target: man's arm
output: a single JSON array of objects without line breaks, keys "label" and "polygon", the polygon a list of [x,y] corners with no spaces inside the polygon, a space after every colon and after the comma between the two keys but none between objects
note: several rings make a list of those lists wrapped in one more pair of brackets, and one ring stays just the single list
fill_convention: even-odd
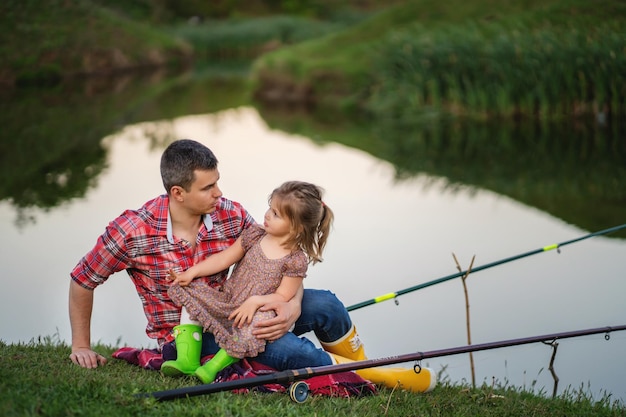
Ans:
[{"label": "man's arm", "polygon": [[76,364],[86,368],[96,368],[97,366],[106,364],[107,360],[101,355],[91,350],[90,341],[90,327],[93,302],[93,291],[82,287],[73,280],[71,280],[69,295],[69,312],[72,335],[72,352],[69,357]]},{"label": "man's arm", "polygon": [[301,305],[303,294],[303,287],[301,284],[296,294],[289,302],[277,302],[269,303],[259,308],[259,311],[268,311],[272,310],[276,312],[276,317],[256,323],[253,333],[257,338],[269,341],[275,340],[281,337],[289,331],[298,319],[301,313]]}]

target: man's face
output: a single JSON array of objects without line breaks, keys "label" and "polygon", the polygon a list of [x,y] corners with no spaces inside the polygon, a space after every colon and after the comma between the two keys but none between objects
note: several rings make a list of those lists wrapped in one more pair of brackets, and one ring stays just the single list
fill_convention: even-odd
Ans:
[{"label": "man's face", "polygon": [[195,214],[201,215],[211,213],[215,211],[218,201],[222,197],[222,193],[217,183],[220,177],[218,169],[212,170],[197,170],[193,173],[195,178],[188,191],[183,191],[184,201],[185,207],[190,211]]}]

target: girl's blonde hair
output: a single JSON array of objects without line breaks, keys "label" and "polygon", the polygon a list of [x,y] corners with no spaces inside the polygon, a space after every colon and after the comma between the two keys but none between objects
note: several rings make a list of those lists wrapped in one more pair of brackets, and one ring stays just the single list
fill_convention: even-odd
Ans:
[{"label": "girl's blonde hair", "polygon": [[284,183],[273,191],[268,199],[270,203],[274,202],[280,214],[288,218],[291,224],[291,235],[285,245],[299,248],[307,254],[309,261],[314,264],[322,261],[322,253],[327,241],[334,217],[333,211],[322,201],[323,189],[317,185],[300,181],[290,181]]}]

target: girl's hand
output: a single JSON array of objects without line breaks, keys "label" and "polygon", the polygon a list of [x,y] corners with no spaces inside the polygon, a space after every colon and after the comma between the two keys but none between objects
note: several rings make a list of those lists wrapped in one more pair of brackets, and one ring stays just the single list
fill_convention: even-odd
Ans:
[{"label": "girl's hand", "polygon": [[258,308],[258,303],[255,302],[254,297],[250,297],[229,315],[229,319],[234,321],[233,324],[234,327],[241,328],[245,325],[251,323],[254,315]]},{"label": "girl's hand", "polygon": [[173,269],[169,269],[167,278],[172,281],[172,285],[174,284],[178,284],[183,287],[189,285],[194,278],[193,274],[189,273],[189,270],[180,273],[176,273]]},{"label": "girl's hand", "polygon": [[174,281],[177,277],[177,273],[172,269],[171,268],[167,271],[167,275],[166,279],[170,281]]}]

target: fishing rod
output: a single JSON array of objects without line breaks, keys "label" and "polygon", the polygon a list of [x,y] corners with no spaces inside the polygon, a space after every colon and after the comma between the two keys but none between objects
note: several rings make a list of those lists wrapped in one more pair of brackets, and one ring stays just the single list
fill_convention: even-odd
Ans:
[{"label": "fishing rod", "polygon": [[[570,240],[555,244],[548,245],[537,249],[489,263],[484,265],[472,268],[470,273],[473,273],[496,266],[526,257],[539,253],[546,252],[555,249],[560,250],[558,248],[596,236],[607,234],[626,228],[626,224],[617,226],[592,233]],[[382,302],[387,300],[394,299],[399,296],[453,279],[459,277],[463,276],[469,272],[465,270],[424,283],[394,292],[385,294],[347,307],[348,312],[364,307]]]},{"label": "fishing rod", "polygon": [[144,398],[153,398],[159,401],[170,400],[244,388],[250,388],[271,383],[291,383],[313,377],[348,371],[413,361],[419,362],[414,366],[415,373],[421,370],[420,360],[431,358],[449,356],[465,353],[547,341],[553,342],[557,340],[596,334],[605,333],[605,339],[608,340],[610,332],[626,330],[626,325],[619,325],[542,335],[538,336],[450,348],[424,352],[418,352],[376,359],[372,359],[325,366],[301,368],[302,369],[281,371],[266,375],[218,383],[214,383],[148,393],[135,394],[135,397]]}]

